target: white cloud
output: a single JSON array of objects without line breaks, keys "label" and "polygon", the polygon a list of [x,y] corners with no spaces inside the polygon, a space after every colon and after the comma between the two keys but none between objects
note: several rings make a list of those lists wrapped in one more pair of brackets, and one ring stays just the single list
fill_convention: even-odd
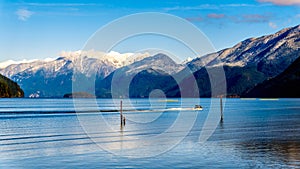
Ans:
[{"label": "white cloud", "polygon": [[278,26],[274,23],[273,22],[269,22],[269,26],[274,29],[278,28],[276,27]]},{"label": "white cloud", "polygon": [[300,0],[257,0],[260,2],[268,2],[272,3],[276,5],[300,5]]},{"label": "white cloud", "polygon": [[35,13],[26,9],[19,9],[16,11],[16,15],[17,15],[19,20],[25,21],[31,17],[31,16]]}]

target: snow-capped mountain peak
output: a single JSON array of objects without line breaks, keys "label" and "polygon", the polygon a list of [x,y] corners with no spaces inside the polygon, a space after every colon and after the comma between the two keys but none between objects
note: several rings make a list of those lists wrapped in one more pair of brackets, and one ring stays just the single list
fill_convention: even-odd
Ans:
[{"label": "snow-capped mountain peak", "polygon": [[[48,85],[58,85],[62,90],[66,88],[70,90],[70,86],[73,80],[77,80],[72,78],[74,73],[78,74],[87,78],[91,78],[96,77],[101,79],[107,76],[115,70],[119,68],[133,63],[141,60],[150,56],[150,53],[123,53],[113,52],[106,53],[98,51],[91,50],[87,51],[64,51],[60,53],[58,58],[54,59],[37,60],[33,60],[27,61],[28,60],[18,61],[8,61],[0,63],[0,74],[10,78],[14,81],[19,83],[21,87],[26,88],[24,93],[28,96],[33,93],[36,93],[37,90],[41,91],[45,91],[44,89],[40,89]],[[41,93],[41,96],[47,97],[50,93],[48,91],[48,95],[44,93]]]},{"label": "snow-capped mountain peak", "polygon": [[108,64],[111,64],[117,68],[125,66],[137,61],[138,61],[150,56],[150,54],[146,52],[147,53],[121,53],[113,51],[111,51],[108,53],[103,52],[99,51],[91,50],[85,51],[80,50],[76,51],[64,51],[59,54],[60,57],[73,61],[77,59],[85,59],[90,58],[96,59],[99,61],[101,61]]},{"label": "snow-capped mountain peak", "polygon": [[126,53],[122,54],[117,52],[112,51],[108,53],[97,51],[92,50],[84,51],[79,50],[77,51],[63,51],[60,53],[58,58],[49,58],[42,60],[35,59],[33,60],[28,60],[16,61],[10,60],[0,63],[0,73],[6,76],[11,77],[21,72],[35,72],[42,69],[46,71],[50,74],[54,74],[63,69],[73,69],[75,65],[77,68],[81,73],[85,74],[88,72],[97,72],[101,67],[105,67],[106,73],[103,73],[106,75],[117,68],[119,68],[133,63],[134,62],[138,61],[150,56],[150,53]]}]

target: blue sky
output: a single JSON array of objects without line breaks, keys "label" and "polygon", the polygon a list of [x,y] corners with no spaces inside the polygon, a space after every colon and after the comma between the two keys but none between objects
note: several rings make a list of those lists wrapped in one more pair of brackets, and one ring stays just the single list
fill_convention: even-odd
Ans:
[{"label": "blue sky", "polygon": [[[256,37],[273,33],[283,28],[293,26],[300,24],[300,1],[298,0],[203,0],[173,0],[169,1],[147,0],[141,1],[127,0],[69,1],[63,1],[65,2],[45,0],[28,1],[24,0],[20,1],[12,1],[0,0],[0,61],[10,60],[39,59],[50,57],[56,57],[62,51],[67,51],[80,50],[93,33],[103,26],[114,20],[126,15],[144,12],[159,12],[171,14],[186,19],[200,29],[210,40],[217,50],[232,46],[240,41],[250,37]],[[130,52],[131,48],[123,45],[118,52]]]}]

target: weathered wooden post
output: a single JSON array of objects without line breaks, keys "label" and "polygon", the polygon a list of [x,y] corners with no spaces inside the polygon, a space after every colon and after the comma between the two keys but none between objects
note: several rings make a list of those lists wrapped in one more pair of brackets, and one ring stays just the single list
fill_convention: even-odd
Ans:
[{"label": "weathered wooden post", "polygon": [[221,118],[220,121],[223,122],[223,108],[222,95],[220,98],[220,114]]},{"label": "weathered wooden post", "polygon": [[120,102],[120,125],[123,126],[123,117],[122,110],[123,112],[122,108],[123,110],[122,105],[122,99]]}]

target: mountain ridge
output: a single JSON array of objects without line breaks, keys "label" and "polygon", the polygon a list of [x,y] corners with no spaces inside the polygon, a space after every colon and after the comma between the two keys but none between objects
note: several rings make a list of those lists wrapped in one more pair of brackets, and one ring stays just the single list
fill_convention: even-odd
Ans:
[{"label": "mountain ridge", "polygon": [[[80,80],[87,80],[96,76],[99,78],[103,78],[107,76],[116,69],[140,60],[150,56],[148,53],[140,53],[132,54],[130,53],[122,54],[115,52],[106,53],[91,51],[77,51],[73,52],[64,52],[57,59],[47,60],[39,60],[17,64],[13,64],[9,65],[5,68],[0,69],[0,73],[10,78],[21,86],[24,90],[26,97],[34,96],[45,97],[60,97],[67,93],[72,93],[73,74],[74,72],[79,73],[81,77],[86,77]],[[127,58],[119,61],[115,58],[122,58],[123,56]]]},{"label": "mountain ridge", "polygon": [[[121,54],[116,52],[106,53],[95,51],[85,51],[65,52],[58,58],[54,60],[44,61],[39,61],[10,65],[5,68],[0,68],[0,72],[20,84],[27,96],[38,93],[42,97],[59,97],[72,92],[72,84],[77,81],[82,82],[86,81],[92,84],[81,86],[80,91],[73,92],[84,92],[93,93],[101,97],[108,97],[112,78],[119,80],[125,80],[124,82],[128,83],[125,79],[131,79],[135,88],[139,88],[140,92],[145,94],[138,96],[137,92],[134,97],[147,97],[147,92],[141,91],[138,84],[155,90],[157,85],[162,91],[166,92],[168,97],[180,97],[177,84],[189,79],[193,76],[196,77],[197,84],[200,90],[200,96],[210,97],[210,80],[205,69],[212,69],[222,67],[226,76],[227,88],[227,94],[231,96],[235,96],[239,97],[250,91],[256,86],[266,80],[274,78],[286,70],[300,55],[300,25],[284,29],[273,34],[263,36],[255,38],[249,38],[233,46],[205,56],[186,61],[179,65],[166,55],[162,54],[158,54],[152,56],[148,53],[132,54],[134,53]],[[197,96],[196,89],[191,89],[190,96]],[[92,81],[96,80],[96,91],[94,91]],[[170,83],[162,79],[160,76],[170,80]],[[142,81],[148,81],[152,85],[147,85]],[[176,82],[172,81],[169,77],[175,78]],[[49,88],[55,88],[55,90],[49,90]],[[74,76],[74,72],[79,75]],[[163,88],[162,84],[166,85]]]},{"label": "mountain ridge", "polygon": [[[117,69],[104,79],[96,79],[96,97],[119,97],[115,95],[119,95],[122,97],[148,97],[151,91],[151,90],[158,89],[164,90],[163,85],[174,82],[172,75],[175,74],[184,68],[181,64],[178,64],[174,61],[168,56],[160,53],[153,56],[145,58],[144,59],[127,66]],[[112,93],[112,88],[114,89],[114,93]]]},{"label": "mountain ridge", "polygon": [[[268,60],[277,59],[285,57],[286,56],[275,57],[276,53],[286,53],[279,50],[285,50],[290,49],[299,52],[299,39],[300,25],[290,28],[286,28],[277,32],[274,34],[267,35],[255,38],[249,38],[243,41],[242,41],[230,48],[227,48],[211,54],[205,55],[206,56],[196,58],[190,62],[188,64],[191,69],[194,66],[200,67],[207,66],[205,67],[222,66],[238,66],[243,67],[253,63],[258,63],[262,61]],[[291,62],[292,62],[299,56],[295,56]]]},{"label": "mountain ridge", "polygon": [[[199,77],[208,77],[205,79],[201,79],[202,83],[196,78],[198,81],[198,87],[201,89],[210,84],[210,80],[206,71],[201,69],[212,69],[215,67],[224,67],[224,73],[226,74],[227,88],[227,93],[229,96],[240,97],[257,85],[265,80],[276,77],[290,66],[300,55],[300,25],[293,27],[284,29],[274,34],[264,36],[256,38],[250,38],[245,40],[230,48],[225,49],[215,53],[209,54],[199,58],[197,58],[188,63],[188,67],[194,72],[192,76]],[[210,89],[206,88],[206,93],[210,93]],[[178,92],[170,90],[169,93],[178,93]],[[205,97],[210,97],[210,95],[205,95]]]}]

